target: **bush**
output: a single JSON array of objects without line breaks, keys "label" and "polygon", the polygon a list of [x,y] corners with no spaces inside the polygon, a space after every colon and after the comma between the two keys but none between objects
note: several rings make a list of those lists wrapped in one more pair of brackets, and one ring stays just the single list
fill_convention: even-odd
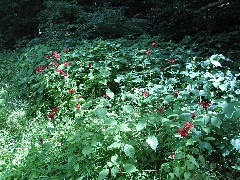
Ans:
[{"label": "bush", "polygon": [[97,179],[111,178],[126,179],[154,179],[170,179],[177,178],[184,179],[221,177],[216,171],[216,166],[221,175],[225,170],[230,172],[232,177],[238,177],[234,169],[239,169],[239,159],[236,158],[239,152],[239,147],[237,143],[239,139],[238,128],[240,115],[239,110],[239,74],[232,74],[230,70],[221,66],[224,56],[215,54],[206,59],[198,56],[193,51],[179,47],[172,42],[162,42],[160,38],[142,37],[138,40],[131,40],[121,39],[113,41],[98,40],[81,42],[78,46],[66,48],[64,44],[60,43],[37,46],[27,49],[19,62],[21,69],[20,77],[23,84],[27,84],[29,94],[33,99],[33,105],[31,110],[34,114],[35,121],[38,125],[38,132],[32,138],[32,143],[25,161],[20,166],[14,165],[2,176],[6,178],[10,177],[35,178],[41,177],[57,179],[65,178],[82,179],[86,178]]}]

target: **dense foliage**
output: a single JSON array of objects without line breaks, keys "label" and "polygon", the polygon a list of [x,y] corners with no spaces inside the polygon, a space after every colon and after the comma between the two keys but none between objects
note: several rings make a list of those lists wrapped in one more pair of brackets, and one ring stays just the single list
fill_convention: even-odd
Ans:
[{"label": "dense foliage", "polygon": [[[3,178],[18,178],[87,179],[149,179],[196,179],[221,178],[226,175],[234,178],[238,177],[239,163],[239,93],[239,74],[221,65],[226,59],[223,55],[215,54],[205,58],[200,56],[201,52],[171,42],[165,42],[159,37],[142,37],[138,39],[127,39],[83,41],[54,41],[28,48],[22,55],[19,61],[19,84],[22,89],[21,95],[30,98],[31,102],[27,117],[30,119],[14,130],[25,149],[17,148],[15,152],[9,153],[8,149],[13,146],[6,146],[3,151],[1,165]],[[21,136],[22,128],[27,128]]]}]

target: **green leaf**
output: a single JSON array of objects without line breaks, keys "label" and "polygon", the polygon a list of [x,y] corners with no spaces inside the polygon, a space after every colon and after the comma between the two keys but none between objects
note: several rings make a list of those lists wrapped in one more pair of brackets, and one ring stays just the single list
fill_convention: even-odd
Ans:
[{"label": "green leaf", "polygon": [[230,140],[232,141],[230,141],[233,147],[238,151],[239,151],[240,154],[240,137],[236,138]]},{"label": "green leaf", "polygon": [[221,67],[221,65],[219,61],[212,60],[211,62],[214,66],[219,67]]},{"label": "green leaf", "polygon": [[233,113],[235,110],[234,104],[232,103],[224,103],[223,106],[223,111],[225,115],[227,118],[231,118]]},{"label": "green leaf", "polygon": [[108,118],[104,119],[104,122],[106,125],[115,126],[118,124],[117,121],[112,118]]},{"label": "green leaf", "polygon": [[240,111],[238,110],[239,111],[235,111],[232,116],[233,117],[231,117],[233,121],[238,120],[240,117]]},{"label": "green leaf", "polygon": [[128,126],[126,123],[123,123],[119,125],[120,131],[127,132],[132,131]]},{"label": "green leaf", "polygon": [[138,122],[138,124],[136,126],[136,130],[139,131],[143,130],[147,125],[146,121],[142,121]]},{"label": "green leaf", "polygon": [[124,105],[123,107],[123,111],[125,111],[127,113],[132,113],[133,111],[133,107],[130,105]]},{"label": "green leaf", "polygon": [[216,116],[212,118],[211,117],[211,121],[212,125],[218,127],[219,129],[222,122],[221,121],[221,117],[220,116]]},{"label": "green leaf", "polygon": [[203,150],[207,149],[205,150],[212,151],[212,147],[210,143],[206,142],[200,142],[200,144],[199,144],[201,149]]},{"label": "green leaf", "polygon": [[87,155],[91,154],[92,150],[93,150],[92,146],[88,145],[86,146],[82,149],[82,153],[85,155]]},{"label": "green leaf", "polygon": [[127,144],[125,145],[124,146],[124,153],[129,157],[134,158],[135,152],[135,150],[133,146],[128,144]]},{"label": "green leaf", "polygon": [[98,180],[102,180],[106,178],[107,177],[109,173],[109,169],[104,169],[99,173]]},{"label": "green leaf", "polygon": [[121,147],[121,143],[117,142],[112,143],[109,147],[108,145],[107,149],[111,149],[120,148]]},{"label": "green leaf", "polygon": [[106,93],[109,97],[109,98],[113,99],[114,97],[114,93],[109,89],[107,89]]},{"label": "green leaf", "polygon": [[138,171],[136,167],[134,165],[130,164],[126,164],[124,167],[124,171],[130,173],[132,173]]},{"label": "green leaf", "polygon": [[240,171],[240,166],[231,166],[232,168]]},{"label": "green leaf", "polygon": [[173,171],[176,176],[179,177],[180,177],[180,171],[179,167],[174,167]]},{"label": "green leaf", "polygon": [[0,106],[4,106],[4,105],[6,102],[6,100],[4,99],[0,99]]},{"label": "green leaf", "polygon": [[78,171],[79,169],[79,164],[75,164],[73,167],[75,171]]},{"label": "green leaf", "polygon": [[184,179],[187,180],[190,178],[191,174],[190,172],[185,172],[184,175]]},{"label": "green leaf", "polygon": [[181,152],[177,152],[174,157],[174,159],[180,159],[184,157],[184,153],[180,151]]},{"label": "green leaf", "polygon": [[147,144],[149,144],[152,149],[155,150],[156,150],[156,149],[158,145],[158,141],[156,137],[154,136],[149,136],[146,140]]},{"label": "green leaf", "polygon": [[115,166],[111,168],[111,175],[115,178],[118,172],[119,172],[119,168],[116,166]]},{"label": "green leaf", "polygon": [[95,112],[98,117],[101,118],[106,117],[107,112],[105,108],[101,107],[98,107]]}]

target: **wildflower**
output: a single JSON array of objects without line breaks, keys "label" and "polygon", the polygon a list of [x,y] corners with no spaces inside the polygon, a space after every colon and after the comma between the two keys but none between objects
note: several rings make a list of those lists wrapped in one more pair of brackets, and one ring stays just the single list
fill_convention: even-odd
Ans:
[{"label": "wildflower", "polygon": [[146,98],[148,95],[148,94],[145,90],[142,94],[142,96]]},{"label": "wildflower", "polygon": [[70,89],[69,91],[72,95],[75,91],[74,89]]},{"label": "wildflower", "polygon": [[48,53],[45,57],[48,59],[52,58],[51,57],[50,53],[49,55]]},{"label": "wildflower", "polygon": [[58,111],[58,107],[53,107],[52,109],[56,114]]},{"label": "wildflower", "polygon": [[170,155],[172,159],[174,159],[175,153],[173,151]]},{"label": "wildflower", "polygon": [[150,50],[146,50],[146,54],[149,55],[150,55],[152,51]]},{"label": "wildflower", "polygon": [[55,114],[51,113],[50,113],[47,115],[49,119],[50,118],[51,120],[55,120],[54,119]]},{"label": "wildflower", "polygon": [[191,113],[191,116],[193,120],[195,119],[196,115],[193,113]]},{"label": "wildflower", "polygon": [[36,68],[37,71],[41,73],[43,73],[44,68],[41,66],[40,66]]},{"label": "wildflower", "polygon": [[158,108],[157,111],[162,114],[163,112],[163,108]]},{"label": "wildflower", "polygon": [[53,67],[54,66],[58,66],[58,63],[56,62],[52,62]]},{"label": "wildflower", "polygon": [[179,91],[178,90],[173,93],[174,97],[178,97],[179,93],[178,95]]},{"label": "wildflower", "polygon": [[65,72],[61,69],[58,69],[55,71],[59,73],[62,74]]},{"label": "wildflower", "polygon": [[178,132],[181,136],[186,137],[188,134],[188,130],[187,129],[183,129],[179,128],[178,131]]},{"label": "wildflower", "polygon": [[70,62],[64,62],[65,66],[69,66],[70,64]]},{"label": "wildflower", "polygon": [[54,51],[54,56],[57,60],[58,59],[60,58],[60,54],[56,51]]},{"label": "wildflower", "polygon": [[103,96],[105,99],[109,97],[106,93],[104,94],[103,95]]},{"label": "wildflower", "polygon": [[151,44],[154,48],[155,46],[156,48],[157,44],[156,42],[152,42]]},{"label": "wildflower", "polygon": [[170,59],[169,62],[170,63],[174,63],[176,61],[174,59]]},{"label": "wildflower", "polygon": [[91,62],[90,64],[89,62],[88,67],[91,68],[92,66]]},{"label": "wildflower", "polygon": [[66,77],[69,75],[66,73],[64,73],[63,76]]},{"label": "wildflower", "polygon": [[78,102],[76,105],[76,109],[78,109],[78,111],[81,107],[81,106]]},{"label": "wildflower", "polygon": [[211,106],[211,103],[208,101],[202,101],[199,103],[203,106],[202,107],[206,109]]},{"label": "wildflower", "polygon": [[186,122],[184,126],[184,130],[185,129],[189,131],[194,125],[194,124],[189,123],[191,122]]},{"label": "wildflower", "polygon": [[44,69],[45,68],[50,68],[50,65],[45,65]]},{"label": "wildflower", "polygon": [[83,96],[78,96],[78,99],[81,99],[82,97]]},{"label": "wildflower", "polygon": [[66,53],[69,52],[69,48],[67,48],[63,51]]}]

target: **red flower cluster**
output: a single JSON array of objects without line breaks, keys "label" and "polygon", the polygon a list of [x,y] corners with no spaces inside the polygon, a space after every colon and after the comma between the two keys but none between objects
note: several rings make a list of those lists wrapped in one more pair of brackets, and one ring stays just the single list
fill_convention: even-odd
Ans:
[{"label": "red flower cluster", "polygon": [[203,106],[202,107],[206,109],[211,106],[211,103],[208,101],[202,101],[199,103]]},{"label": "red flower cluster", "polygon": [[105,99],[109,97],[106,92],[104,95],[103,93],[103,96]]},{"label": "red flower cluster", "polygon": [[170,59],[169,62],[170,63],[174,63],[176,61],[174,59]]},{"label": "red flower cluster", "polygon": [[180,128],[179,127],[178,132],[181,136],[186,137],[188,135],[189,131],[194,125],[194,124],[189,123],[191,122],[186,122],[183,129]]},{"label": "red flower cluster", "polygon": [[157,45],[157,43],[156,42],[152,42],[151,45],[151,46],[156,47]]},{"label": "red flower cluster", "polygon": [[70,66],[70,62],[64,62],[65,66]]},{"label": "red flower cluster", "polygon": [[56,72],[57,72],[63,75],[63,76],[67,76],[67,72],[66,74],[62,69],[57,69]]},{"label": "red flower cluster", "polygon": [[146,50],[146,54],[149,55],[150,55],[152,51],[150,50]]},{"label": "red flower cluster", "polygon": [[172,159],[174,159],[175,153],[173,151],[170,155]]},{"label": "red flower cluster", "polygon": [[145,99],[148,95],[148,94],[145,90],[142,94],[142,95]]},{"label": "red flower cluster", "polygon": [[58,111],[58,107],[53,107],[52,109],[56,114]]},{"label": "red flower cluster", "polygon": [[63,51],[66,53],[69,52],[69,48],[67,48]]},{"label": "red flower cluster", "polygon": [[56,59],[60,59],[60,54],[56,51],[54,51],[54,56]]},{"label": "red flower cluster", "polygon": [[41,73],[43,73],[44,68],[41,66],[40,66],[36,68],[37,71]]},{"label": "red flower cluster", "polygon": [[194,113],[191,113],[192,119],[194,120],[196,116]]},{"label": "red flower cluster", "polygon": [[48,53],[45,57],[48,59],[52,58],[51,57],[50,53],[49,55]]},{"label": "red flower cluster", "polygon": [[72,95],[75,91],[74,89],[70,89],[69,91]]},{"label": "red flower cluster", "polygon": [[58,67],[58,63],[56,62],[52,62],[52,65],[56,67],[57,65]]},{"label": "red flower cluster", "polygon": [[50,113],[47,115],[49,119],[50,118],[52,120],[54,120],[55,115],[57,114],[59,109],[57,108],[59,107],[53,107],[52,110],[54,113]]},{"label": "red flower cluster", "polygon": [[164,110],[163,108],[158,108],[157,111],[162,114]]},{"label": "red flower cluster", "polygon": [[77,107],[75,108],[79,110],[81,107],[81,106],[78,102],[75,107]]},{"label": "red flower cluster", "polygon": [[174,97],[178,97],[179,93],[179,91],[177,89],[173,94]]},{"label": "red flower cluster", "polygon": [[91,62],[90,64],[89,62],[88,67],[91,68],[92,66]]}]

